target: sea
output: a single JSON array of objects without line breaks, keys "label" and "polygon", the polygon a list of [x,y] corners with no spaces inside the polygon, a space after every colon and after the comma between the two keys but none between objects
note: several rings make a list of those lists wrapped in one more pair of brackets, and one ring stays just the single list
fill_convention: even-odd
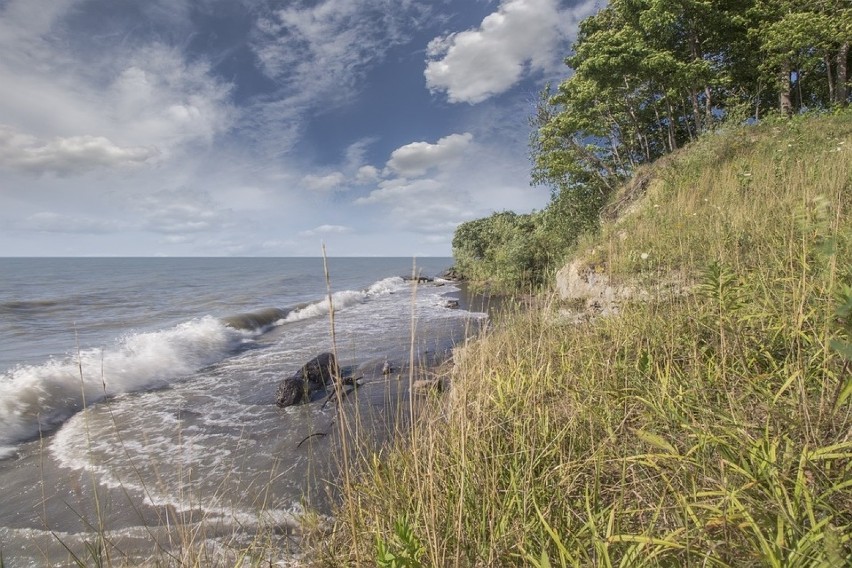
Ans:
[{"label": "sea", "polygon": [[[306,525],[321,531],[339,497],[342,443],[349,437],[372,440],[376,447],[398,434],[415,396],[407,387],[413,376],[442,362],[488,319],[484,311],[472,308],[459,284],[439,277],[453,262],[448,258],[249,258],[0,258],[0,562],[5,568],[82,565],[179,565],[183,562],[227,566],[254,549],[262,565],[299,565]],[[278,383],[322,352],[335,352],[342,373],[353,384],[337,398],[329,389],[316,392],[306,404],[279,409],[274,402]]]}]

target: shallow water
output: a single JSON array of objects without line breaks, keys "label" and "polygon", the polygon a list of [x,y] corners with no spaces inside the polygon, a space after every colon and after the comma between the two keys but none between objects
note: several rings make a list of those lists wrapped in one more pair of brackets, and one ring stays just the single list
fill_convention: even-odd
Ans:
[{"label": "shallow water", "polygon": [[[343,402],[344,412],[357,412],[358,420],[348,420],[371,440],[382,440],[406,417],[406,365],[412,355],[419,366],[441,360],[485,315],[446,308],[447,298],[460,293],[452,283],[410,284],[398,276],[412,273],[411,259],[330,259],[335,331],[333,342],[321,259],[0,259],[0,486],[4,495],[0,511],[0,544],[6,566],[67,565],[71,552],[85,558],[99,534],[108,536],[110,558],[136,563],[150,557],[166,558],[191,540],[227,565],[229,550],[265,533],[281,540],[274,548],[284,556],[299,543],[293,535],[305,510],[327,515],[335,495],[340,416],[335,402],[323,406],[324,390],[310,404],[282,409],[274,405],[277,383],[318,353],[335,348],[344,373],[362,377],[363,385]],[[450,264],[450,259],[427,259],[416,263],[424,275],[434,276]],[[379,371],[387,358],[397,372],[385,377]]]}]

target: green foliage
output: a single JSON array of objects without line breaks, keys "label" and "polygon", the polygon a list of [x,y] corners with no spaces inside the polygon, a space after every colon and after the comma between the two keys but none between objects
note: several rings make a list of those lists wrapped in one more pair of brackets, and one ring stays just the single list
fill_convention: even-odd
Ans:
[{"label": "green foliage", "polygon": [[520,215],[510,212],[499,212],[488,217],[464,223],[457,228],[453,240],[453,253],[456,263],[456,270],[464,278],[477,283],[488,283],[494,291],[510,290],[517,287],[536,286],[542,283],[548,266],[546,245],[546,228],[542,221],[545,214],[539,213]]},{"label": "green foliage", "polygon": [[[840,331],[839,336],[831,341],[830,346],[843,357],[846,362],[844,369],[848,370],[849,366],[852,361],[852,286],[842,285],[837,297],[838,304],[835,311],[836,321],[839,325]],[[839,385],[834,406],[836,410],[840,409],[852,395],[852,376],[846,375],[845,382]]]},{"label": "green foliage", "polygon": [[402,517],[394,524],[394,539],[390,544],[378,537],[376,545],[376,564],[381,568],[421,568],[422,565],[419,560],[424,554],[424,548],[415,535],[406,517]]}]

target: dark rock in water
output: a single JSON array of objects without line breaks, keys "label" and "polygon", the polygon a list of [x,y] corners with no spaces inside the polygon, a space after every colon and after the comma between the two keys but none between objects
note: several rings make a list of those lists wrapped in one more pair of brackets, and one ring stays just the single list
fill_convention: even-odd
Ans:
[{"label": "dark rock in water", "polygon": [[459,300],[452,299],[454,300],[448,300],[445,305],[446,308],[453,309],[458,309],[460,306]]},{"label": "dark rock in water", "polygon": [[308,362],[291,376],[282,380],[278,387],[276,398],[276,403],[280,408],[310,401],[310,394],[322,388],[331,381],[337,369],[336,359],[332,353],[322,353]]},{"label": "dark rock in water", "polygon": [[318,388],[324,386],[333,380],[333,375],[337,370],[337,364],[333,353],[325,352],[310,360],[298,371],[292,376],[300,378],[309,383],[314,383]]},{"label": "dark rock in water", "polygon": [[414,276],[408,275],[406,276],[402,276],[402,279],[407,282],[430,283],[435,280],[432,278],[420,275]]},{"label": "dark rock in water", "polygon": [[297,376],[292,376],[282,380],[278,387],[276,398],[276,404],[280,407],[292,406],[301,402],[307,402],[309,396],[306,387],[306,382]]}]

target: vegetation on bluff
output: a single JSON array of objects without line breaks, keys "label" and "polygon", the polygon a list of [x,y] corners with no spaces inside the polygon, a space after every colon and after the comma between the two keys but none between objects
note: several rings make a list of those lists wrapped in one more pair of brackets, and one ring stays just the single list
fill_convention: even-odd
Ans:
[{"label": "vegetation on bluff", "polygon": [[852,17],[848,2],[788,0],[616,0],[582,23],[574,52],[566,61],[575,72],[554,91],[544,92],[534,122],[533,181],[551,186],[553,200],[546,210],[527,215],[503,212],[459,226],[452,245],[460,274],[502,289],[548,283],[549,273],[570,253],[614,285],[631,290],[605,318],[546,294],[456,354],[448,393],[431,397],[391,447],[361,457],[359,476],[346,482],[344,504],[323,557],[331,565],[374,563],[380,566],[852,566],[852,145],[852,113],[844,109],[849,99],[847,74]]},{"label": "vegetation on bluff", "polygon": [[543,91],[533,122],[535,129],[532,139],[533,183],[550,186],[553,200],[545,211],[512,219],[504,212],[459,226],[452,245],[461,274],[475,281],[487,281],[499,288],[526,287],[546,281],[548,272],[555,268],[575,241],[598,224],[598,213],[614,192],[640,165],[650,163],[723,126],[734,126],[775,116],[788,117],[802,112],[825,111],[847,105],[849,98],[849,44],[852,37],[852,6],[843,0],[612,0],[605,8],[582,22],[574,50],[565,62],[574,72],[554,90]]},{"label": "vegetation on bluff", "polygon": [[613,281],[651,290],[658,281],[676,282],[644,300],[622,303],[619,315],[576,322],[554,298],[515,315],[458,354],[449,393],[430,399],[413,428],[392,447],[364,459],[360,476],[353,480],[326,557],[331,565],[368,561],[383,566],[843,566],[852,563],[852,251],[852,115],[842,114],[731,129],[704,137],[674,155],[643,170],[645,196],[574,249]]}]

